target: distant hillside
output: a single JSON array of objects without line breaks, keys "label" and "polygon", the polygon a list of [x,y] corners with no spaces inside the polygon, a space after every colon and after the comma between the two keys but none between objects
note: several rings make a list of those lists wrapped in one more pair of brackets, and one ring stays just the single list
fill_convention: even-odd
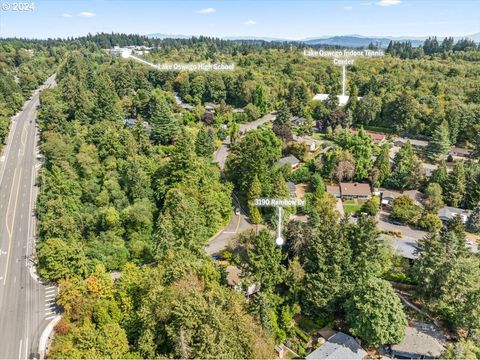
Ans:
[{"label": "distant hillside", "polygon": [[193,36],[189,36],[180,34],[169,34],[156,33],[152,34],[148,34],[147,37],[155,39],[187,39],[192,37]]},{"label": "distant hillside", "polygon": [[[422,45],[426,37],[399,37],[401,36],[393,37],[389,36],[377,37],[369,37],[358,35],[340,35],[342,36],[320,37],[313,37],[296,40],[268,37],[240,36],[223,37],[227,40],[238,41],[244,40],[249,41],[286,42],[297,42],[309,45],[314,45],[335,46],[355,48],[358,47],[366,47],[372,43],[377,46],[386,48],[391,41],[410,41],[413,46],[417,46]],[[172,35],[157,33],[146,35],[151,38],[162,39],[168,38],[181,39],[189,38],[192,36],[180,35]],[[457,40],[463,38],[468,38],[473,40],[476,42],[480,42],[480,33],[454,38]],[[440,41],[444,37],[438,37]]]}]

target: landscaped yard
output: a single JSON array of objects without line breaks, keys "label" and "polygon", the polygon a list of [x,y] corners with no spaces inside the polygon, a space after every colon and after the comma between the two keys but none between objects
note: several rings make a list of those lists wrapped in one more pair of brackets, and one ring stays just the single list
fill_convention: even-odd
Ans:
[{"label": "landscaped yard", "polygon": [[344,211],[347,216],[355,213],[359,211],[365,201],[364,199],[345,199],[347,200],[343,200],[343,205]]}]

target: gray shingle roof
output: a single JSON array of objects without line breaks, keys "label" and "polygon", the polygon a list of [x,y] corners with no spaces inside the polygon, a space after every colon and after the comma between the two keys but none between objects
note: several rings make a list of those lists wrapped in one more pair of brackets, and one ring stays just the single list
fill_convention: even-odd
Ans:
[{"label": "gray shingle roof", "polygon": [[290,156],[279,159],[277,163],[280,167],[287,164],[294,166],[300,163],[299,159],[292,155],[290,155]]},{"label": "gray shingle roof", "polygon": [[330,337],[326,343],[312,352],[306,356],[306,360],[323,359],[336,359],[340,360],[345,359],[362,359],[368,354],[360,346],[353,337],[341,332],[338,332],[331,337]]}]

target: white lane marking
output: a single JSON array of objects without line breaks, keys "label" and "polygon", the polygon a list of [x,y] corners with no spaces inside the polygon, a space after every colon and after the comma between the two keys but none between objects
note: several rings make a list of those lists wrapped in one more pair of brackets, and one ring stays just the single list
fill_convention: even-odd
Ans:
[{"label": "white lane marking", "polygon": [[16,275],[14,278],[14,283],[16,283]]},{"label": "white lane marking", "polygon": [[22,339],[20,339],[19,348],[19,352],[18,359],[21,359],[22,345]]},{"label": "white lane marking", "polygon": [[57,291],[54,289],[49,289],[51,290],[46,290],[45,292],[46,294]]},{"label": "white lane marking", "polygon": [[[15,222],[15,215],[17,206],[18,196],[20,185],[19,183],[17,187],[17,192],[15,198],[15,203],[13,211],[13,215],[12,226],[11,231],[9,231],[9,239],[8,252],[5,266],[4,285],[6,284],[6,280],[8,275],[8,269],[10,252],[12,239],[12,232],[14,228]],[[8,208],[7,211],[6,218],[7,226],[7,230],[9,230],[8,227]],[[21,178],[22,168],[20,168],[19,177],[20,178]],[[17,169],[16,167],[15,170]]]},{"label": "white lane marking", "polygon": [[56,286],[48,286],[47,285],[46,290],[56,289]]},{"label": "white lane marking", "polygon": [[28,337],[26,338],[25,347],[25,358],[29,357],[28,356]]},{"label": "white lane marking", "polygon": [[54,316],[49,316],[44,319],[46,320],[50,320],[56,317],[56,315],[52,315]]}]

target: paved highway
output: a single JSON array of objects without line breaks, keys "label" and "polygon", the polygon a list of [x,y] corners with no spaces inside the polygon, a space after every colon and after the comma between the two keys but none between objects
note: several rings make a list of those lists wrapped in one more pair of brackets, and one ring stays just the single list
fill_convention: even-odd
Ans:
[{"label": "paved highway", "polygon": [[[13,118],[7,143],[0,158],[0,359],[22,359],[38,357],[38,346],[40,335],[48,323],[55,315],[54,299],[57,291],[55,285],[43,284],[36,280],[35,269],[32,262],[35,246],[35,224],[34,205],[37,193],[35,178],[40,164],[37,158],[37,146],[38,138],[35,120],[36,110],[39,103],[39,89],[25,105],[22,111]],[[55,83],[52,76],[40,89],[48,87]]]}]

